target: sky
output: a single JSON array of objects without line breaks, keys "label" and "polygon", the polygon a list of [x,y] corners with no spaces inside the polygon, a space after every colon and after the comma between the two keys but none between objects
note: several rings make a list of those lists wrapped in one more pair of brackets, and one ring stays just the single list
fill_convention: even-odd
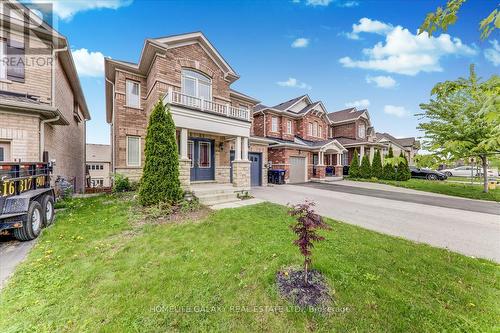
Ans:
[{"label": "sky", "polygon": [[[468,0],[459,13],[458,22],[445,33],[437,33],[431,38],[415,34],[427,13],[444,4],[446,0],[305,0],[259,1],[119,0],[54,1],[57,30],[68,38],[92,118],[87,125],[87,143],[109,143],[109,127],[105,119],[105,107],[103,63],[104,57],[137,63],[145,39],[201,30],[241,77],[231,87],[256,98],[266,105],[274,105],[303,94],[308,94],[313,101],[321,100],[330,113],[351,106],[369,109],[372,123],[378,132],[388,132],[397,137],[422,136],[417,130],[419,105],[429,101],[431,89],[436,83],[468,75],[469,64],[475,64],[478,75],[484,78],[500,73],[500,35],[497,29],[485,42],[479,39],[478,22],[495,8],[496,0]],[[44,2],[51,0],[34,0]]]}]

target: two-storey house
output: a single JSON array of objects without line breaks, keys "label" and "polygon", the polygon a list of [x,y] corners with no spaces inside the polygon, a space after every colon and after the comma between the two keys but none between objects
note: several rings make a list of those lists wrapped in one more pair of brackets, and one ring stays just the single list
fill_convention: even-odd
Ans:
[{"label": "two-storey house", "polygon": [[396,138],[388,133],[380,133],[376,132],[377,142],[385,144],[383,151],[383,156],[387,155],[390,146],[393,150],[393,154],[398,157],[402,152],[407,159],[410,165],[414,165],[414,158],[420,148],[420,142],[413,137],[400,138]]},{"label": "two-storey house", "polygon": [[196,32],[152,39],[146,39],[138,63],[106,59],[105,64],[106,88],[106,108],[107,120],[111,125],[112,171],[123,174],[133,179],[139,179],[144,165],[144,148],[148,117],[155,103],[160,100],[168,106],[176,126],[180,160],[180,174],[181,184],[186,188],[201,182],[230,183],[239,188],[265,184],[267,179],[266,167],[267,147],[266,141],[258,138],[251,139],[251,110],[259,101],[235,90],[230,87],[239,77],[236,72],[201,32]]},{"label": "two-storey house", "polygon": [[0,162],[14,162],[55,161],[53,179],[60,175],[73,183],[76,191],[83,191],[85,184],[85,140],[86,120],[90,119],[89,113],[67,40],[44,21],[33,15],[27,7],[16,1],[0,1]]},{"label": "two-storey house", "polygon": [[331,123],[322,101],[312,102],[308,95],[304,95],[271,107],[260,104],[254,108],[253,119],[253,135],[271,140],[268,150],[268,158],[270,166],[274,169],[285,169],[285,181],[291,183],[300,183],[316,178],[323,178],[327,175],[342,175],[341,155],[348,151],[334,138],[329,136]]}]

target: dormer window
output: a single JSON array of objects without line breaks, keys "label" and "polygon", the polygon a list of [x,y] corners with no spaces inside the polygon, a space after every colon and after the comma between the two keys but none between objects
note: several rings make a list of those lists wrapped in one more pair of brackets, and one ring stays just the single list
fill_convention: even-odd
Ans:
[{"label": "dormer window", "polygon": [[360,124],[358,127],[358,136],[361,138],[365,138],[366,133],[366,129],[364,124]]},{"label": "dormer window", "polygon": [[205,100],[212,100],[212,82],[210,78],[196,71],[187,69],[182,69],[182,84],[181,89],[183,94],[199,98],[203,98]]}]

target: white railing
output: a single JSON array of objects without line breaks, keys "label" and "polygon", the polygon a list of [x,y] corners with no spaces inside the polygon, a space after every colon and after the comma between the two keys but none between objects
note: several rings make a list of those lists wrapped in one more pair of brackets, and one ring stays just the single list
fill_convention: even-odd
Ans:
[{"label": "white railing", "polygon": [[167,93],[164,98],[165,102],[184,106],[225,116],[232,118],[240,119],[250,121],[250,113],[248,109],[239,108],[231,106],[228,104],[223,104],[184,94],[180,92],[175,91],[171,88],[169,88]]}]

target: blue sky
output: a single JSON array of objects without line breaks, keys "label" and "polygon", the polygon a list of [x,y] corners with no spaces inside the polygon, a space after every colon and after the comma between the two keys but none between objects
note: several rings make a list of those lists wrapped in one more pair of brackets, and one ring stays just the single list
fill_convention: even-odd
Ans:
[{"label": "blue sky", "polygon": [[446,35],[437,34],[433,39],[416,37],[416,31],[426,14],[446,1],[329,0],[263,1],[206,1],[88,0],[84,2],[65,1],[56,4],[56,13],[60,16],[56,28],[68,38],[73,51],[92,118],[88,124],[87,143],[109,143],[109,127],[105,120],[104,84],[102,57],[137,62],[145,38],[164,36],[202,30],[241,77],[232,87],[260,99],[264,104],[272,105],[305,93],[315,100],[322,100],[330,112],[342,109],[351,104],[368,106],[376,131],[387,131],[398,137],[419,135],[416,129],[419,120],[412,114],[419,112],[419,103],[428,101],[431,88],[437,82],[467,75],[469,64],[474,63],[480,76],[487,77],[500,71],[500,37],[497,30],[486,42],[479,39],[478,22],[494,8],[496,1],[468,0],[462,9],[458,23],[450,28]]}]

